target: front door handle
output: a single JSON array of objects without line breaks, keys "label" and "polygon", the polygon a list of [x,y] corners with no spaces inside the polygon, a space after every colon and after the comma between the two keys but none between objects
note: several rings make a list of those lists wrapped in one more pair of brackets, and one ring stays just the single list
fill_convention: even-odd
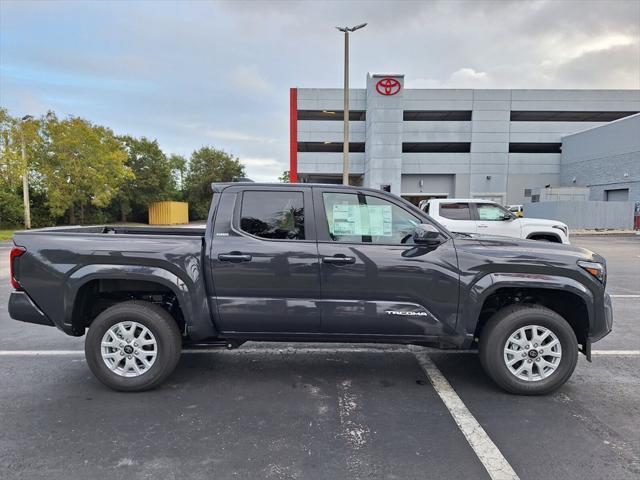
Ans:
[{"label": "front door handle", "polygon": [[232,262],[236,263],[243,262],[247,262],[253,260],[251,255],[236,253],[237,252],[232,252],[228,254],[218,254],[218,260],[228,262]]},{"label": "front door handle", "polygon": [[354,264],[356,260],[355,257],[349,257],[342,255],[340,256],[336,255],[331,257],[323,257],[322,259],[323,263],[335,265],[339,265]]},{"label": "front door handle", "polygon": [[479,224],[478,227],[479,228],[488,228],[488,225],[483,224]]}]

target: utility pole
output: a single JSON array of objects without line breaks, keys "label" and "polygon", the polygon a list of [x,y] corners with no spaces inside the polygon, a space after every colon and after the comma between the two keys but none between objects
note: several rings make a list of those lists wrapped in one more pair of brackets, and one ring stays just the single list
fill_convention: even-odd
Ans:
[{"label": "utility pole", "polygon": [[339,31],[343,32],[345,41],[344,46],[344,105],[343,109],[344,123],[343,163],[343,185],[349,185],[349,33],[365,27],[368,23],[364,23],[353,27],[336,27]]},{"label": "utility pole", "polygon": [[21,120],[21,152],[23,172],[22,178],[23,182],[23,192],[24,214],[24,223],[25,229],[31,229],[30,201],[29,193],[28,172],[29,170],[26,155],[26,150],[24,134],[24,123],[33,118],[31,115],[25,115]]}]

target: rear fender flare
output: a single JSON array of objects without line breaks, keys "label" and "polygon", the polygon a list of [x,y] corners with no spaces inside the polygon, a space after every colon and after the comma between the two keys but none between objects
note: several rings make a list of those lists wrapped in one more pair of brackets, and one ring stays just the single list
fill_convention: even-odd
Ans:
[{"label": "rear fender flare", "polygon": [[209,313],[204,286],[201,278],[196,283],[190,279],[186,281],[174,273],[159,267],[105,264],[91,264],[74,271],[64,283],[64,291],[63,306],[65,323],[71,324],[75,304],[80,288],[91,281],[104,279],[115,280],[136,280],[154,282],[169,288],[176,296],[179,305],[181,309],[190,335],[195,339],[200,339],[215,335],[215,331]]}]

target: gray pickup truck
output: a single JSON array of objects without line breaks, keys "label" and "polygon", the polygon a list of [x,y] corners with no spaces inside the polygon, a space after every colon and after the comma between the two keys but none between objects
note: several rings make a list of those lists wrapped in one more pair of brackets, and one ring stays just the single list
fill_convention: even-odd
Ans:
[{"label": "gray pickup truck", "polygon": [[516,394],[544,394],[561,386],[573,373],[579,351],[590,357],[591,344],[608,334],[613,326],[610,298],[605,292],[606,274],[605,259],[590,251],[576,247],[525,240],[452,234],[419,209],[392,194],[366,188],[307,184],[263,184],[247,183],[213,184],[213,196],[206,229],[112,227],[108,226],[51,228],[16,233],[11,254],[11,281],[15,289],[9,300],[9,315],[17,320],[56,327],[71,336],[86,335],[85,350],[89,367],[100,381],[113,389],[137,392],[157,386],[175,369],[183,345],[217,345],[234,348],[247,341],[346,342],[382,342],[459,349],[478,348],[480,360],[487,374],[503,389]]}]

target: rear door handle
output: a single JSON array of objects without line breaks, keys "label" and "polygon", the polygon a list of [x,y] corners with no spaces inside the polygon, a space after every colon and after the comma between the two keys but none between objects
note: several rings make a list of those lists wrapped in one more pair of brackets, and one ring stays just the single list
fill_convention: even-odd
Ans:
[{"label": "rear door handle", "polygon": [[247,262],[253,260],[251,255],[236,253],[230,253],[228,254],[219,254],[217,258],[221,261],[232,262],[236,263],[243,262]]},{"label": "rear door handle", "polygon": [[334,256],[330,257],[323,257],[322,259],[323,263],[335,265],[339,265],[354,264],[356,260],[355,257],[339,256]]}]

